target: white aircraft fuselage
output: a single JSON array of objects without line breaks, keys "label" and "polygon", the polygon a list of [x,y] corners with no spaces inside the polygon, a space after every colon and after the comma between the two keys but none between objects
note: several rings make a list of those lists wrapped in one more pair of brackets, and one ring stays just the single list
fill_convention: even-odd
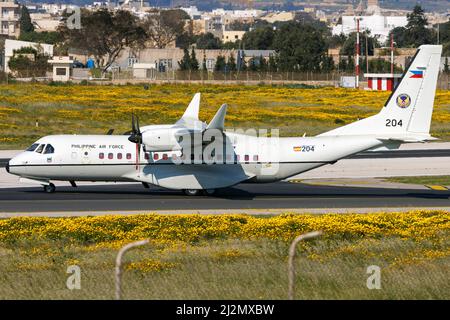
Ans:
[{"label": "white aircraft fuselage", "polygon": [[213,157],[206,159],[203,153],[196,154],[196,158],[182,163],[175,162],[181,155],[181,151],[141,151],[139,161],[136,161],[137,146],[128,140],[126,135],[63,135],[47,136],[38,140],[36,144],[53,147],[54,153],[39,153],[35,151],[25,151],[11,159],[8,166],[9,173],[37,181],[59,180],[68,181],[138,181],[173,189],[213,189],[231,186],[244,181],[259,182],[271,182],[281,180],[326,164],[331,164],[342,158],[364,150],[376,147],[384,144],[374,137],[309,137],[275,138],[256,137],[232,133],[225,133],[234,150],[232,157],[216,159]]},{"label": "white aircraft fuselage", "polygon": [[[208,125],[198,120],[200,94],[196,94],[180,120],[173,125],[162,125],[139,127],[139,121],[133,117],[131,135],[67,135],[47,136],[40,139],[28,150],[10,160],[6,170],[28,181],[42,184],[48,193],[54,191],[52,180],[70,181],[74,186],[76,181],[137,181],[172,189],[182,189],[191,196],[198,191],[227,187],[244,182],[274,182],[328,164],[356,153],[370,149],[397,148],[403,143],[414,142],[424,142],[433,138],[429,134],[438,74],[443,46],[425,45],[420,47],[396,88],[378,114],[329,131],[314,137],[294,137],[288,138],[260,137],[223,130],[227,106],[223,105]],[[211,133],[216,139],[204,139]],[[200,134],[201,140],[194,139]],[[211,150],[213,144],[216,148]]]}]

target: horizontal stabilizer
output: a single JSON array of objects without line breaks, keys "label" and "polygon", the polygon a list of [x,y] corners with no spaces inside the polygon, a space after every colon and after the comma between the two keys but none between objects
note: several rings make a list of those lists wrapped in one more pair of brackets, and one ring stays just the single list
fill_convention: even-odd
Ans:
[{"label": "horizontal stabilizer", "polygon": [[408,143],[423,142],[439,140],[438,138],[433,137],[429,135],[399,135],[399,136],[379,137],[376,138],[379,140],[385,142],[389,141],[396,142],[396,141],[404,143]]},{"label": "horizontal stabilizer", "polygon": [[217,129],[223,131],[224,131],[224,125],[227,108],[227,104],[223,104],[220,108],[215,115],[212,120],[207,127],[206,130],[211,129]]}]

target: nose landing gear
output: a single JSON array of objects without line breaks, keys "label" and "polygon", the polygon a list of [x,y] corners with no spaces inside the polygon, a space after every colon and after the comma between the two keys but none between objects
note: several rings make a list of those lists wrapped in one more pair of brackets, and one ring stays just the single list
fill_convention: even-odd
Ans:
[{"label": "nose landing gear", "polygon": [[45,192],[48,193],[54,193],[56,189],[55,185],[52,183],[47,184],[49,185],[44,185],[43,187]]}]

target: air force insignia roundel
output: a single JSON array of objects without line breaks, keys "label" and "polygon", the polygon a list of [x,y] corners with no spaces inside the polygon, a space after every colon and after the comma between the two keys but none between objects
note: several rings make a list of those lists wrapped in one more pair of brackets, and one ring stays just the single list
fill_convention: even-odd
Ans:
[{"label": "air force insignia roundel", "polygon": [[411,103],[411,99],[409,95],[407,94],[401,94],[397,97],[396,101],[397,105],[401,108],[407,108]]}]

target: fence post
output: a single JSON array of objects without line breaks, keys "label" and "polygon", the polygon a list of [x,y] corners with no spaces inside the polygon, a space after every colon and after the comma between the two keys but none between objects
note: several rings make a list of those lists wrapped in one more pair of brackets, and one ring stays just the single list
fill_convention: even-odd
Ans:
[{"label": "fence post", "polygon": [[311,232],[304,234],[303,234],[295,238],[291,245],[289,249],[288,270],[289,283],[288,292],[288,299],[293,301],[294,297],[295,274],[294,262],[295,254],[297,245],[300,241],[310,239],[321,235],[323,233],[320,231],[313,231],[315,232]]},{"label": "fence post", "polygon": [[121,300],[122,294],[121,282],[122,270],[122,258],[125,253],[130,249],[135,247],[144,245],[148,243],[150,241],[147,239],[143,240],[130,243],[126,245],[120,249],[116,258],[115,275],[115,279],[116,283],[115,288],[115,296],[116,300]]}]

